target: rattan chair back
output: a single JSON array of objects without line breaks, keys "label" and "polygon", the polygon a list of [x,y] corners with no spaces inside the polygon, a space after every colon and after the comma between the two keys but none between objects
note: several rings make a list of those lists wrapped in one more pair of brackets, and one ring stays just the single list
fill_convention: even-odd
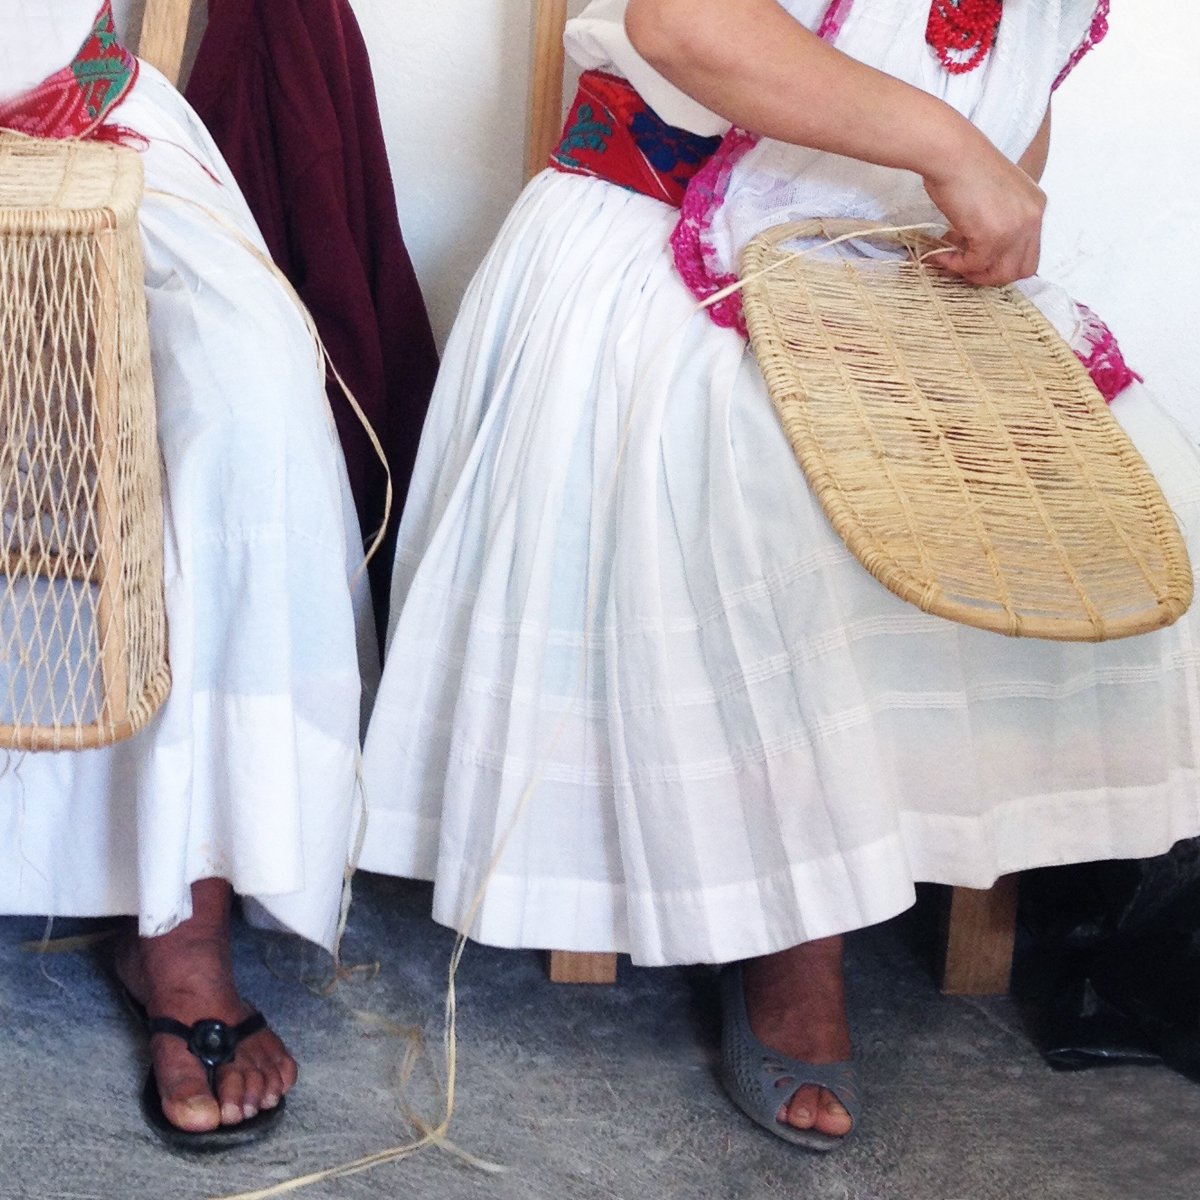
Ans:
[{"label": "rattan chair back", "polygon": [[169,691],[163,580],[163,510],[138,214],[143,183],[139,155],[108,144],[36,140],[0,134],[0,627],[0,745],[31,750],[97,747],[128,736],[145,725]]}]

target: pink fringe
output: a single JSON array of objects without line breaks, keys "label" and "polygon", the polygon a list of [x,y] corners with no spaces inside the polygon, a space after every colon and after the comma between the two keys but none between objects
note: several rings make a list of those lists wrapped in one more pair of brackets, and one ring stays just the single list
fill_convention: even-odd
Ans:
[{"label": "pink fringe", "polygon": [[1129,367],[1114,335],[1105,322],[1087,307],[1075,302],[1081,318],[1080,336],[1084,347],[1072,347],[1107,403],[1111,404],[1116,397],[1135,381],[1142,382],[1144,378]]},{"label": "pink fringe", "polygon": [[853,0],[833,0],[817,32],[819,37],[826,40],[831,40],[838,35],[853,5]]},{"label": "pink fringe", "polygon": [[1109,31],[1108,19],[1110,10],[1110,0],[1098,0],[1096,10],[1089,30],[1084,39],[1071,56],[1052,86],[1052,91],[1057,90],[1088,52],[1101,42]]}]

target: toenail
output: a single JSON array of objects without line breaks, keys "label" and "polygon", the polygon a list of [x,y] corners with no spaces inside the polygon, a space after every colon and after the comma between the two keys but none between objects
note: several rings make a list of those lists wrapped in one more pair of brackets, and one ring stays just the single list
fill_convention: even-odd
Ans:
[{"label": "toenail", "polygon": [[235,1123],[243,1118],[243,1112],[239,1107],[230,1103],[222,1106],[222,1119],[227,1123]]},{"label": "toenail", "polygon": [[802,1122],[811,1122],[813,1118],[811,1111],[805,1108],[802,1108],[791,1111],[790,1115],[792,1120]]},{"label": "toenail", "polygon": [[243,1107],[242,1113],[243,1117],[248,1120],[254,1117],[258,1111],[253,1105],[247,1104]]},{"label": "toenail", "polygon": [[279,1097],[273,1093],[268,1093],[263,1099],[262,1103],[264,1108],[273,1108],[277,1106],[279,1102]]}]

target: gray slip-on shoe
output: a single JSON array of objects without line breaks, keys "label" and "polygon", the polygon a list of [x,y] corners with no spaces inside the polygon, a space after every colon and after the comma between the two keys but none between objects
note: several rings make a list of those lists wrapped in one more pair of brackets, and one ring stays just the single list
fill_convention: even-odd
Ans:
[{"label": "gray slip-on shoe", "polygon": [[858,1127],[861,1110],[856,1068],[852,1060],[830,1064],[811,1064],[782,1055],[759,1041],[752,1032],[746,1008],[741,964],[733,964],[723,969],[721,981],[723,1014],[721,1082],[736,1105],[752,1120],[783,1140],[806,1149],[823,1152],[837,1148],[849,1137],[829,1135],[815,1129],[803,1130],[778,1121],[778,1113],[799,1087],[809,1084],[824,1088],[834,1095],[852,1117],[852,1131]]}]

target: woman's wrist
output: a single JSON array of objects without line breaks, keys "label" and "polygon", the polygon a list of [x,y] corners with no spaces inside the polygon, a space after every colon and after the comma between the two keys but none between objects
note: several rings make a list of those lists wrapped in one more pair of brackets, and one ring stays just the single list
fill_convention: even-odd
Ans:
[{"label": "woman's wrist", "polygon": [[911,162],[900,164],[935,185],[947,182],[982,158],[999,153],[985,135],[954,109],[936,98],[922,94],[926,111],[915,114],[915,127],[921,132]]}]

